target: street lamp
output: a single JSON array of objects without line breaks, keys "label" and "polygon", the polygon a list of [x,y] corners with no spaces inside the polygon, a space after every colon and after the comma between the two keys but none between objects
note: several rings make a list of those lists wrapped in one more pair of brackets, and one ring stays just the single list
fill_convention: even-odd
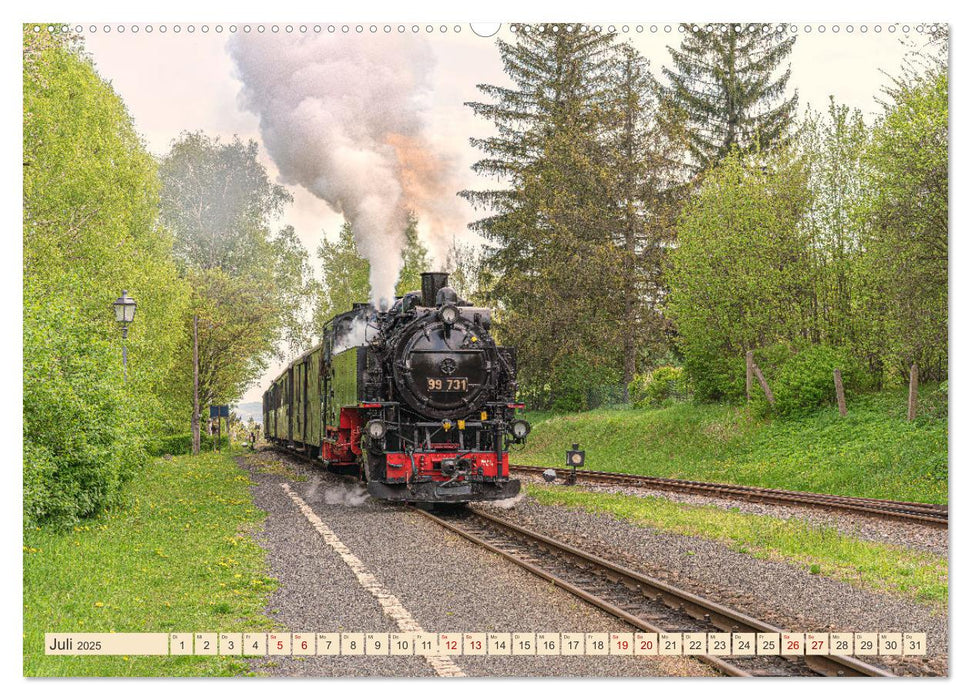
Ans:
[{"label": "street lamp", "polygon": [[124,379],[127,383],[127,352],[125,342],[127,336],[129,324],[133,321],[137,305],[134,299],[128,296],[127,290],[123,290],[122,296],[117,299],[113,304],[116,321],[121,325],[123,344],[122,346]]}]

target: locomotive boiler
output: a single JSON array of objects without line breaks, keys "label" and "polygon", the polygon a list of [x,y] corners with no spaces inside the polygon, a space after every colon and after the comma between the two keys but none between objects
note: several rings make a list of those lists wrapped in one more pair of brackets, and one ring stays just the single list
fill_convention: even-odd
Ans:
[{"label": "locomotive boiler", "polygon": [[295,360],[273,383],[263,397],[265,434],[270,440],[318,459],[331,471],[356,475],[366,483],[368,492],[376,498],[419,503],[449,503],[510,498],[520,491],[519,481],[509,478],[508,447],[525,441],[531,426],[515,412],[524,407],[516,401],[516,358],[514,348],[498,346],[491,336],[491,310],[464,302],[449,285],[446,273],[423,273],[421,290],[398,297],[388,311],[378,311],[362,303],[326,323],[321,344]]}]

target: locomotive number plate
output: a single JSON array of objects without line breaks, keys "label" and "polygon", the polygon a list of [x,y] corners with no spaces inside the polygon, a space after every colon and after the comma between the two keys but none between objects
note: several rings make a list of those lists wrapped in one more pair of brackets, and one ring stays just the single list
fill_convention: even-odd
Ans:
[{"label": "locomotive number plate", "polygon": [[427,390],[437,392],[468,392],[468,379],[464,377],[443,377],[439,378],[433,377],[427,377]]}]

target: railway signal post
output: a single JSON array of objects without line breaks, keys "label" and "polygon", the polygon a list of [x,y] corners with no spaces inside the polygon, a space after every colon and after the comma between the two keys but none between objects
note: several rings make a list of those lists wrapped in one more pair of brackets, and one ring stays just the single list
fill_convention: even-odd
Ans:
[{"label": "railway signal post", "polygon": [[575,485],[577,481],[576,470],[583,467],[585,460],[585,451],[579,450],[579,443],[574,443],[571,450],[567,450],[566,455],[566,460],[567,466],[572,469],[567,478],[567,485]]}]

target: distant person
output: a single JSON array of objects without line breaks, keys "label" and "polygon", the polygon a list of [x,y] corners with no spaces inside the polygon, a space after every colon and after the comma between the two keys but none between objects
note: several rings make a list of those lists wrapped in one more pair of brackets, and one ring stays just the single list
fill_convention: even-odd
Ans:
[{"label": "distant person", "polygon": [[250,449],[252,451],[256,450],[255,449],[256,436],[254,431],[251,431],[249,435]]}]

